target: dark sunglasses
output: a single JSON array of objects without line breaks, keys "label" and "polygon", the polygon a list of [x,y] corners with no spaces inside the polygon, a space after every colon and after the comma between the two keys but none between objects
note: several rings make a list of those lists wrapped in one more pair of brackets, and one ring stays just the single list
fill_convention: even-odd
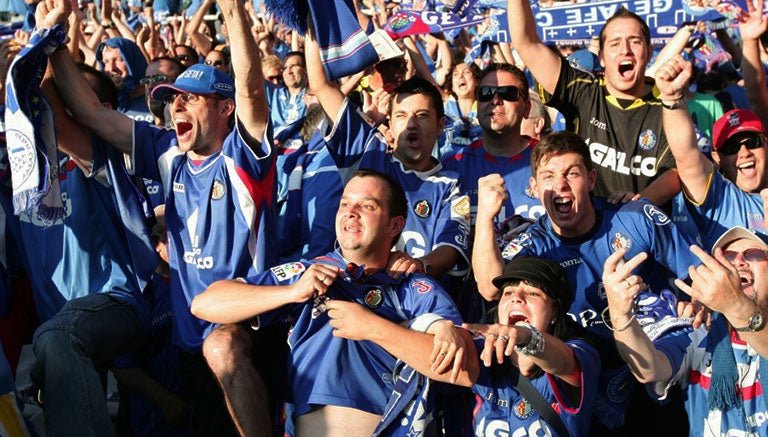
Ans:
[{"label": "dark sunglasses", "polygon": [[748,262],[757,262],[766,260],[768,256],[768,251],[762,249],[754,248],[749,248],[742,252],[732,251],[724,251],[724,256],[732,265],[735,261],[739,254],[741,254],[744,260]]},{"label": "dark sunglasses", "polygon": [[478,100],[482,102],[487,102],[493,100],[494,95],[498,94],[500,98],[506,101],[514,102],[520,100],[523,96],[522,90],[514,86],[503,86],[499,87],[495,86],[480,86],[478,93]]},{"label": "dark sunglasses", "polygon": [[153,76],[148,76],[141,79],[139,80],[140,84],[158,83],[158,82],[165,83],[169,81],[168,77],[164,75],[155,75]]},{"label": "dark sunglasses", "polygon": [[183,54],[181,55],[177,55],[176,58],[179,61],[187,61],[191,59],[191,57],[192,56]]},{"label": "dark sunglasses", "polygon": [[211,66],[219,66],[224,64],[224,61],[218,60],[212,61],[214,60],[206,60],[205,63],[206,65]]},{"label": "dark sunglasses", "polygon": [[751,150],[765,146],[765,138],[761,135],[755,135],[736,141],[727,141],[716,151],[720,154],[725,155],[732,155],[738,153],[742,146],[744,146]]}]

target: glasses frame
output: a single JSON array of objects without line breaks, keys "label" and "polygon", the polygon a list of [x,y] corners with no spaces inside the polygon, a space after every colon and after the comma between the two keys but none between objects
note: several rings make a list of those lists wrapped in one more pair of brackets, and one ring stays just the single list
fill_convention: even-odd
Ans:
[{"label": "glasses frame", "polygon": [[730,139],[726,140],[723,144],[717,151],[719,154],[728,156],[736,154],[740,151],[742,146],[744,146],[749,150],[754,150],[765,146],[766,140],[765,136],[761,134],[756,134],[756,135],[740,138],[737,142]]},{"label": "glasses frame", "polygon": [[755,248],[749,248],[743,251],[737,251],[727,250],[722,252],[724,256],[732,265],[740,253],[744,261],[751,262],[757,262],[764,261],[768,259],[768,251],[763,249]]},{"label": "glasses frame", "polygon": [[522,91],[517,87],[512,85],[504,86],[495,86],[486,85],[478,87],[477,100],[480,102],[487,102],[492,101],[495,95],[498,95],[503,101],[516,102],[521,100],[525,100],[523,91]]}]

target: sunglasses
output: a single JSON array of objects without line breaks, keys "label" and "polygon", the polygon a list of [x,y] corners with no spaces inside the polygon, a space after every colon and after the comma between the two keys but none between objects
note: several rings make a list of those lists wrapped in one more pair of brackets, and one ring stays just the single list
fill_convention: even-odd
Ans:
[{"label": "sunglasses", "polygon": [[762,249],[754,248],[749,248],[742,252],[732,251],[724,251],[724,255],[727,260],[732,264],[735,262],[739,254],[741,254],[744,260],[748,262],[757,262],[766,260],[768,257],[768,251]]},{"label": "sunglasses", "polygon": [[483,102],[493,101],[494,95],[498,94],[500,98],[506,101],[514,102],[523,98],[523,94],[521,90],[514,86],[503,86],[499,87],[495,86],[480,86],[478,93],[478,101]]},{"label": "sunglasses", "polygon": [[189,55],[177,55],[176,58],[179,61],[187,61],[191,59],[191,56]]},{"label": "sunglasses", "polygon": [[212,98],[218,98],[218,94],[212,94],[204,95],[206,94],[183,93],[170,93],[163,96],[162,101],[165,104],[170,104],[174,102],[178,97],[183,103],[187,104],[191,103],[193,104],[202,101],[205,97]]},{"label": "sunglasses", "polygon": [[224,64],[224,61],[218,60],[212,61],[214,60],[206,60],[205,63],[206,65],[211,66],[219,66]]},{"label": "sunglasses", "polygon": [[150,83],[165,83],[169,81],[168,77],[164,75],[156,75],[152,76],[148,76],[143,78],[139,80],[140,84],[142,84],[146,85]]},{"label": "sunglasses", "polygon": [[765,144],[765,138],[761,135],[753,135],[737,141],[727,141],[716,151],[720,154],[725,155],[732,155],[738,153],[742,146],[745,146],[747,149],[751,150],[763,147]]}]

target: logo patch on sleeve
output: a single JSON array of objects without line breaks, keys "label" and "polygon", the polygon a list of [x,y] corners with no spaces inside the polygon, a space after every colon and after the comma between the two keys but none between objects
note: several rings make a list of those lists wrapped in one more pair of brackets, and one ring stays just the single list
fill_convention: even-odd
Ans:
[{"label": "logo patch on sleeve", "polygon": [[611,247],[614,252],[624,249],[625,250],[630,250],[632,243],[629,237],[623,234],[619,233],[615,233],[613,238],[611,241]]},{"label": "logo patch on sleeve", "polygon": [[302,263],[298,262],[292,262],[277,266],[270,269],[275,276],[278,280],[283,281],[291,278],[301,273],[307,269]]},{"label": "logo patch on sleeve", "polygon": [[412,284],[415,289],[418,293],[425,294],[429,292],[433,289],[433,285],[432,284],[428,282],[423,280],[418,280],[420,281],[416,281]]},{"label": "logo patch on sleeve", "polygon": [[656,225],[662,226],[666,225],[670,223],[670,218],[659,208],[654,205],[648,204],[643,207],[645,215]]}]

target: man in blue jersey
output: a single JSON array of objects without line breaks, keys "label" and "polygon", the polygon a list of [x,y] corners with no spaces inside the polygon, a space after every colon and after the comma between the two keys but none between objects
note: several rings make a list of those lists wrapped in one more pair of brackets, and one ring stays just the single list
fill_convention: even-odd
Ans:
[{"label": "man in blue jersey", "polygon": [[440,165],[432,156],[433,148],[445,122],[441,95],[435,87],[424,79],[414,78],[404,82],[391,92],[389,114],[389,128],[394,140],[394,149],[391,153],[384,137],[377,129],[346,97],[336,85],[329,82],[322,67],[316,41],[310,35],[306,42],[306,63],[310,87],[317,97],[332,124],[331,130],[326,133],[326,144],[339,169],[343,182],[348,181],[353,170],[360,168],[374,169],[392,175],[404,188],[409,204],[408,222],[396,247],[398,256],[392,259],[391,271],[408,273],[418,270],[437,277],[449,272],[460,274],[468,269],[468,198],[459,195],[456,174],[443,172]]},{"label": "man in blue jersey", "polygon": [[528,184],[530,177],[530,154],[534,143],[530,137],[522,135],[521,124],[524,118],[528,116],[531,106],[528,83],[525,74],[514,65],[502,63],[493,63],[484,69],[480,78],[477,94],[477,115],[482,131],[482,138],[474,142],[454,155],[443,160],[444,169],[460,173],[460,191],[470,197],[471,222],[473,226],[477,208],[478,179],[491,174],[500,176],[508,189],[509,197],[496,218],[497,229],[507,219],[515,214],[534,219],[545,213],[544,209],[529,189]]},{"label": "man in blue jersey", "polygon": [[[252,323],[262,327],[284,318],[292,320],[289,371],[296,436],[370,435],[382,418],[392,387],[392,374],[397,356],[424,375],[447,379],[452,362],[433,371],[430,360],[433,341],[431,336],[409,328],[421,315],[453,326],[460,318],[450,298],[435,280],[422,274],[409,274],[394,279],[385,271],[395,255],[390,250],[404,228],[407,212],[407,204],[404,191],[392,177],[372,170],[359,170],[346,184],[336,216],[335,228],[339,249],[308,262],[287,263],[243,280],[218,281],[193,300],[192,311],[200,317],[218,323],[236,323],[256,318]],[[466,370],[462,370],[454,380],[464,385],[471,384],[477,374],[477,360],[470,359]],[[348,332],[345,319],[367,320],[361,338]],[[474,352],[467,331],[455,331],[466,343],[465,355]]]},{"label": "man in blue jersey", "polygon": [[[611,204],[604,198],[593,197],[589,194],[595,186],[597,175],[591,164],[589,150],[579,135],[564,131],[551,134],[536,145],[531,157],[532,169],[531,188],[548,212],[500,251],[491,229],[477,230],[473,250],[473,266],[480,293],[488,300],[498,300],[498,291],[490,281],[501,273],[505,262],[518,254],[545,257],[559,262],[566,270],[576,295],[569,312],[576,321],[602,341],[599,349],[604,369],[601,379],[603,396],[607,402],[598,402],[595,413],[604,419],[616,421],[606,425],[615,426],[622,420],[626,401],[631,390],[611,379],[626,377],[623,364],[617,356],[610,332],[600,316],[607,305],[601,279],[604,260],[613,252],[623,248],[632,254],[644,251],[652,254],[651,259],[640,267],[640,271],[655,294],[668,287],[669,277],[686,277],[688,267],[698,262],[688,251],[689,244],[661,209],[645,201],[631,201],[622,205]],[[477,227],[482,223],[488,228],[493,224],[492,218],[499,210],[507,193],[497,185],[480,185]]]},{"label": "man in blue jersey", "polygon": [[595,195],[608,197],[613,201],[624,201],[642,196],[659,205],[664,205],[681,189],[662,127],[661,112],[652,81],[646,81],[645,70],[651,55],[650,29],[640,16],[621,7],[606,22],[599,34],[600,62],[606,72],[600,78],[572,67],[567,60],[548,48],[539,38],[530,4],[527,0],[509,0],[508,7],[510,36],[522,60],[539,84],[541,96],[545,104],[555,107],[565,116],[569,129],[579,134],[589,145],[591,159],[599,176],[596,183]]},{"label": "man in blue jersey", "polygon": [[[137,175],[162,182],[166,197],[166,224],[169,235],[171,275],[171,300],[174,316],[174,342],[186,352],[185,363],[207,373],[207,367],[199,356],[204,340],[215,327],[196,318],[188,311],[192,299],[214,281],[258,272],[275,263],[277,251],[273,247],[274,223],[273,202],[275,194],[274,153],[269,134],[268,112],[258,51],[241,2],[222,1],[220,5],[229,31],[236,82],[215,67],[200,64],[190,67],[173,83],[157,86],[153,98],[165,98],[169,103],[174,130],[163,130],[144,122],[136,122],[117,112],[102,108],[74,74],[72,60],[63,52],[56,52],[51,58],[63,100],[82,124],[132,158],[131,169]],[[262,382],[250,361],[251,335],[241,326],[222,326],[211,337],[217,346],[209,349],[209,364],[225,389],[225,396],[239,431],[245,434],[270,433],[271,427],[263,397],[251,394],[263,391]],[[209,412],[200,419],[209,419],[217,407],[215,393],[195,395],[196,410]],[[200,381],[187,385],[195,389],[205,387],[205,377],[192,372]],[[211,423],[209,433],[219,433],[222,426]],[[238,366],[227,366],[234,359]]]},{"label": "man in blue jersey", "polygon": [[693,123],[682,96],[692,78],[692,66],[680,56],[676,56],[658,67],[655,74],[663,105],[663,122],[684,190],[685,204],[688,213],[699,232],[702,244],[705,249],[712,247],[715,240],[726,230],[736,225],[765,232],[762,200],[759,192],[768,187],[768,176],[765,169],[768,164],[768,149],[764,125],[754,113],[745,109],[737,109],[728,112],[715,122],[713,130],[713,147],[712,156],[719,169],[698,150]]},{"label": "man in blue jersey", "polygon": [[145,85],[139,81],[144,77],[147,66],[147,62],[139,47],[131,40],[119,37],[107,39],[96,48],[96,57],[99,68],[109,76],[118,88],[120,95],[117,109],[135,120],[144,121],[153,121],[153,117],[147,105],[144,94]]},{"label": "man in blue jersey", "polygon": [[[138,349],[146,337],[150,323],[150,308],[142,293],[158,261],[149,243],[145,211],[135,186],[125,170],[122,156],[69,117],[57,97],[48,76],[41,85],[54,111],[59,149],[66,154],[59,176],[62,200],[65,204],[65,216],[52,223],[42,221],[34,212],[20,216],[20,234],[28,256],[25,261],[43,323],[35,333],[33,340],[35,360],[29,376],[41,390],[48,435],[115,435],[108,411],[100,375],[115,357]],[[97,103],[110,107],[117,104],[117,90],[107,76],[91,67],[82,67],[87,90],[98,93]],[[46,3],[37,7],[37,23],[42,28],[49,28],[61,17],[66,20],[68,5]]]},{"label": "man in blue jersey", "polygon": [[644,288],[643,276],[633,275],[633,269],[647,257],[643,252],[623,263],[623,250],[611,255],[606,262],[603,279],[609,303],[611,321],[617,329],[613,332],[619,351],[638,380],[646,384],[652,397],[664,400],[672,386],[679,385],[686,391],[686,408],[690,425],[689,436],[714,435],[765,435],[768,431],[768,399],[765,385],[768,380],[768,338],[765,334],[765,316],[768,312],[768,245],[763,237],[737,225],[723,233],[716,241],[711,256],[695,245],[690,249],[704,262],[691,272],[691,286],[678,280],[678,286],[685,292],[715,311],[711,329],[702,327],[674,332],[651,341],[634,315],[635,295]]},{"label": "man in blue jersey", "polygon": [[305,99],[307,88],[307,79],[303,53],[294,51],[285,55],[282,70],[283,85],[275,85],[268,81],[264,81],[267,91],[268,105],[270,109],[270,117],[274,130],[275,140],[280,143],[280,147],[293,151],[302,145],[300,133],[302,123],[307,113],[307,105]]}]

